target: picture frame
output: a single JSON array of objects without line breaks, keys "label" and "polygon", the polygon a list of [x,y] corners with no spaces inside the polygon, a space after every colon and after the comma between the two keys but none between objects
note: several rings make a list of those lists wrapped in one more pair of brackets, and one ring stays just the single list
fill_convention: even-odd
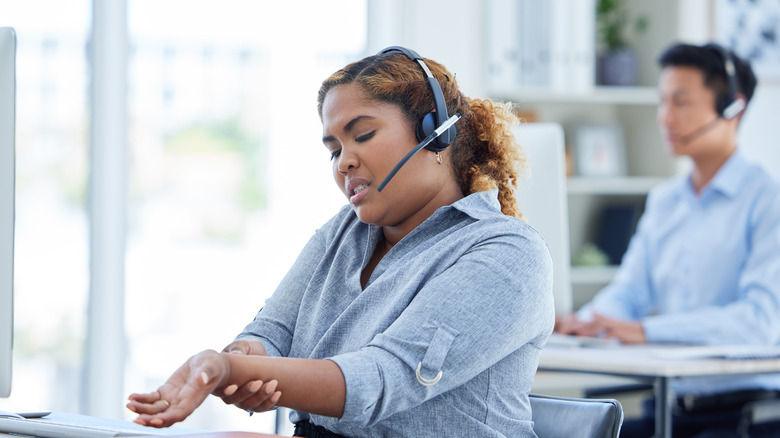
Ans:
[{"label": "picture frame", "polygon": [[616,123],[584,123],[575,125],[571,129],[572,137],[571,148],[574,171],[575,176],[588,177],[621,177],[627,174],[626,152],[622,127]]}]

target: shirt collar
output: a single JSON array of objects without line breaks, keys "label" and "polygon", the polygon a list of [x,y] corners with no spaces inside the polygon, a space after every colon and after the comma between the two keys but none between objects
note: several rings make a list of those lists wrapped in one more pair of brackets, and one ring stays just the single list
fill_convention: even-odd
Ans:
[{"label": "shirt collar", "polygon": [[708,185],[706,191],[717,191],[730,198],[736,197],[740,190],[748,174],[749,165],[746,159],[739,149],[736,149],[718,171],[715,176]]},{"label": "shirt collar", "polygon": [[490,217],[494,217],[497,213],[501,214],[501,207],[498,198],[498,188],[491,190],[476,192],[469,195],[453,203],[450,207],[460,211],[476,219],[486,219]]}]

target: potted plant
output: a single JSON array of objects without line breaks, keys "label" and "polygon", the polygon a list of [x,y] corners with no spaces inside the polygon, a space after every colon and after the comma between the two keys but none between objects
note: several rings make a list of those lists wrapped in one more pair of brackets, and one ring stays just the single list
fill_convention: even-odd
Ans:
[{"label": "potted plant", "polygon": [[597,61],[597,80],[599,85],[618,85],[627,86],[636,85],[638,65],[637,58],[634,48],[630,45],[628,37],[630,32],[637,36],[644,34],[650,22],[646,16],[640,16],[633,19],[629,16],[624,0],[598,0],[596,9],[597,32],[599,53]]}]

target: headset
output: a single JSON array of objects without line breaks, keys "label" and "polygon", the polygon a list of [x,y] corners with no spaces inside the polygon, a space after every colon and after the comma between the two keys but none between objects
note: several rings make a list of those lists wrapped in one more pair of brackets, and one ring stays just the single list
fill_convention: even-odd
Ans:
[{"label": "headset", "polygon": [[710,43],[703,46],[715,52],[720,59],[725,69],[727,82],[728,91],[726,95],[717,96],[716,101],[716,110],[718,117],[706,124],[701,126],[690,133],[680,138],[681,142],[688,143],[706,133],[716,126],[723,119],[728,120],[732,119],[744,111],[746,107],[746,103],[744,98],[736,98],[736,94],[739,89],[734,59],[729,51],[719,44]]},{"label": "headset", "polygon": [[[417,140],[421,142],[438,128],[445,124],[449,118],[443,92],[439,83],[433,75],[421,56],[414,51],[400,46],[391,46],[380,51],[379,54],[383,54],[391,52],[398,52],[405,55],[414,62],[418,63],[425,75],[434,99],[434,104],[435,112],[426,114],[416,127],[416,132]],[[455,139],[457,132],[456,127],[453,125],[428,144],[425,148],[434,152],[440,152],[447,148]]]},{"label": "headset", "polygon": [[391,46],[380,51],[378,55],[393,52],[399,52],[405,55],[414,62],[418,63],[425,75],[434,99],[434,112],[426,114],[418,124],[415,130],[419,144],[405,156],[396,165],[378,187],[377,189],[380,193],[386,185],[409,159],[424,148],[437,153],[447,148],[455,139],[457,133],[455,124],[460,118],[460,114],[456,113],[451,118],[448,114],[443,92],[439,83],[425,63],[422,57],[414,51],[400,46]]},{"label": "headset", "polygon": [[730,52],[722,46],[717,44],[712,43],[705,46],[716,52],[720,57],[725,69],[727,81],[728,91],[727,95],[722,95],[717,98],[716,105],[716,109],[719,115],[725,119],[732,119],[742,112],[746,106],[744,98],[737,99],[736,94],[739,89],[735,65],[734,60]]}]

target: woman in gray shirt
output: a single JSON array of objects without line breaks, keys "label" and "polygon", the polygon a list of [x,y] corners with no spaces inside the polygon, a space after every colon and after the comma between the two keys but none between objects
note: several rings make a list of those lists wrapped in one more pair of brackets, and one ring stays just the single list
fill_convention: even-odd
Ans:
[{"label": "woman in gray shirt", "polygon": [[222,353],[206,351],[192,357],[156,392],[130,395],[129,408],[139,414],[136,423],[165,428],[187,417],[211,392],[248,411],[262,411],[277,405],[291,408],[297,436],[426,436],[533,437],[529,394],[541,349],[553,328],[552,265],[548,251],[539,234],[522,220],[513,192],[519,168],[526,164],[509,130],[516,120],[508,106],[464,96],[445,67],[404,48],[392,47],[343,68],[324,81],[317,102],[323,126],[323,142],[331,154],[333,178],[350,203],[315,233],[271,298],[247,327]]}]

